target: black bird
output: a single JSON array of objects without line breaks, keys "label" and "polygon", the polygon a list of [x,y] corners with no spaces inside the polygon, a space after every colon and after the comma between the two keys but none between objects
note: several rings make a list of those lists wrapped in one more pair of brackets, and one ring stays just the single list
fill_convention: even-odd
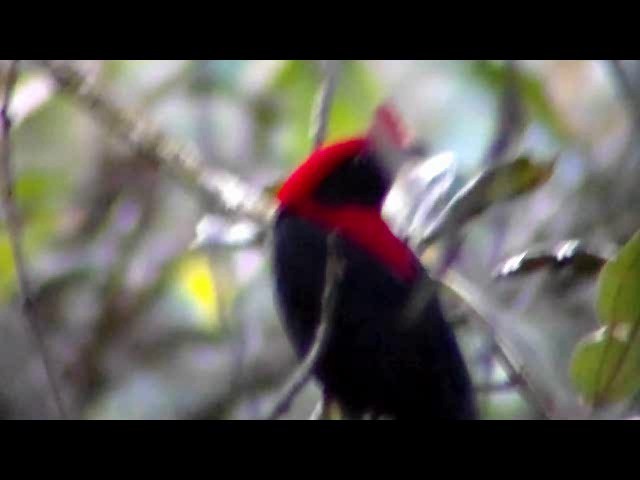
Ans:
[{"label": "black bird", "polygon": [[313,372],[327,397],[335,399],[348,415],[359,417],[368,414],[378,417],[429,419],[475,419],[477,414],[470,377],[451,327],[446,321],[432,280],[413,252],[391,232],[381,216],[383,201],[390,188],[403,149],[407,149],[407,137],[391,108],[384,106],[377,111],[371,128],[365,135],[335,143],[318,149],[289,177],[277,194],[281,204],[275,223],[273,260],[276,299],[287,334],[300,358],[304,358],[312,344],[320,320],[327,256],[327,239],[333,232],[337,239],[336,249],[344,263],[344,270],[335,286],[336,300],[330,335]]}]

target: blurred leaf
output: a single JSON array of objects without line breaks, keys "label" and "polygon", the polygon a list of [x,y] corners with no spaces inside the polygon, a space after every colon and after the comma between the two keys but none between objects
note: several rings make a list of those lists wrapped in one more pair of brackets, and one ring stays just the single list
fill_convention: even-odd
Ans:
[{"label": "blurred leaf", "polygon": [[572,273],[578,276],[589,276],[596,275],[607,261],[605,255],[588,250],[582,241],[573,239],[561,242],[550,248],[546,247],[531,248],[509,258],[503,262],[495,269],[494,278],[500,279],[537,272],[542,269],[571,269]]},{"label": "blurred leaf", "polygon": [[218,298],[218,291],[216,287],[215,280],[210,264],[209,259],[204,255],[195,255],[185,257],[177,268],[176,279],[183,295],[194,310],[198,318],[203,322],[203,326],[208,330],[216,330],[220,325]]},{"label": "blurred leaf", "polygon": [[[322,71],[319,64],[305,61],[287,61],[274,80],[272,91],[281,101],[283,110],[281,114],[283,119],[282,130],[284,137],[284,156],[288,164],[300,163],[309,153],[312,147],[312,140],[310,136],[312,106],[322,86]],[[366,131],[376,106],[383,100],[382,90],[375,78],[363,63],[356,61],[343,61],[341,66],[336,89],[329,115],[327,142]]]},{"label": "blurred leaf", "polygon": [[4,232],[0,237],[0,300],[4,303],[14,295],[15,291],[15,286],[14,261],[8,237]]},{"label": "blurred leaf", "polygon": [[408,238],[415,232],[419,232],[434,221],[441,207],[449,197],[447,195],[455,178],[456,164],[453,154],[449,152],[445,152],[414,163],[401,170],[384,201],[383,210],[383,215],[396,235],[402,238]]},{"label": "blurred leaf", "polygon": [[287,61],[274,80],[272,94],[282,102],[282,112],[281,112],[284,149],[283,155],[287,164],[295,164],[301,161],[311,148],[311,140],[308,135],[310,124],[310,113],[314,96],[317,88],[321,81],[319,67],[311,62],[303,61]]},{"label": "blurred leaf", "polygon": [[457,232],[465,224],[495,204],[510,200],[520,195],[527,193],[546,182],[554,172],[555,160],[544,163],[533,163],[528,156],[522,156],[512,162],[500,165],[486,170],[466,184],[455,196],[434,222],[427,229],[419,243],[419,251],[423,249],[437,238]]},{"label": "blurred leaf", "polygon": [[597,304],[597,308],[600,320],[603,324],[613,326],[621,322],[626,323],[636,328],[640,323],[640,230],[629,241],[612,260],[605,265],[599,278],[599,288]]},{"label": "blurred leaf", "polygon": [[600,320],[605,327],[591,335],[581,342],[576,349],[571,368],[572,377],[577,388],[587,401],[597,406],[610,402],[621,400],[640,389],[640,310],[640,230],[631,239],[620,251],[615,258],[607,263],[600,274],[597,307]]},{"label": "blurred leaf", "polygon": [[40,74],[30,75],[26,78],[19,81],[10,106],[10,115],[12,119],[12,130],[18,128],[23,121],[36,112],[54,97],[54,95],[57,90],[54,81],[48,75]]},{"label": "blurred leaf", "polygon": [[356,61],[344,61],[337,82],[337,86],[329,118],[329,129],[326,141],[330,142],[348,136],[361,134],[369,127],[371,120],[376,109],[383,100],[383,93],[381,87],[364,63]]},{"label": "blurred leaf", "polygon": [[28,215],[31,213],[52,213],[56,206],[56,202],[61,201],[68,192],[68,186],[65,178],[60,178],[59,172],[55,171],[49,171],[41,169],[20,172],[16,179],[14,188],[17,201],[23,215]]},{"label": "blurred leaf", "polygon": [[589,403],[597,406],[622,400],[636,392],[640,387],[640,343],[636,337],[632,343],[612,336],[609,328],[605,327],[584,339],[579,343],[574,353],[571,364],[570,373],[574,384],[584,399]]},{"label": "blurred leaf", "polygon": [[[569,130],[549,99],[546,93],[544,85],[541,80],[529,73],[518,69],[517,76],[520,92],[525,102],[530,108],[533,114],[560,140],[569,140]],[[502,92],[509,76],[508,66],[505,62],[485,61],[471,62],[471,74],[494,90]]]},{"label": "blurred leaf", "polygon": [[[57,226],[59,207],[59,202],[66,193],[66,182],[57,175],[53,173],[41,170],[29,170],[18,173],[14,187],[15,198],[23,221],[22,242],[28,262],[33,254],[39,253],[43,245],[50,242]],[[13,255],[4,224],[0,222],[0,301],[6,301],[16,293],[14,262]]]},{"label": "blurred leaf", "polygon": [[247,60],[199,60],[189,62],[185,67],[186,73],[192,76],[191,88],[194,93],[211,93],[215,91],[219,91],[227,93],[232,93],[236,90],[242,75],[251,62]]}]

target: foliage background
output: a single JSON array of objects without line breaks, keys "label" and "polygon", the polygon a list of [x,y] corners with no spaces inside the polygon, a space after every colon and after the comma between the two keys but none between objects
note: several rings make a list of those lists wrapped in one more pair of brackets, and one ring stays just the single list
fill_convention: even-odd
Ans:
[{"label": "foliage background", "polygon": [[[196,195],[142,156],[131,151],[67,94],[58,92],[47,70],[36,64],[23,64],[12,104],[12,138],[17,200],[23,224],[25,250],[48,348],[61,379],[63,395],[75,416],[92,419],[262,418],[296,364],[280,326],[273,306],[267,250],[262,247],[215,251],[189,250],[198,220],[205,213]],[[602,61],[519,61],[520,97],[529,115],[522,148],[539,156],[560,152],[553,177],[535,192],[494,208],[468,226],[463,252],[452,269],[474,286],[474,296],[492,312],[492,323],[507,337],[530,374],[533,385],[553,418],[590,418],[594,413],[582,404],[569,378],[570,357],[579,339],[596,328],[595,277],[579,278],[542,270],[515,280],[495,282],[490,275],[500,260],[533,246],[578,237],[601,251],[613,251],[628,240],[639,226],[637,183],[639,124],[633,108],[639,69],[635,62],[623,62],[631,86],[625,90],[611,65]],[[319,61],[224,61],[84,61],[76,63],[88,78],[129,110],[152,119],[170,136],[193,145],[210,164],[231,171],[251,184],[265,188],[287,174],[311,150],[310,114],[323,76]],[[329,119],[329,141],[363,130],[378,103],[390,97],[432,152],[453,151],[458,162],[457,188],[483,168],[482,159],[498,121],[498,107],[504,90],[505,62],[496,61],[344,61]],[[4,221],[0,229],[0,418],[48,418],[56,416],[40,359],[22,319],[12,257]],[[538,418],[538,414],[516,388],[500,388],[480,396],[483,418]],[[478,383],[499,383],[504,376],[491,353],[489,343],[471,327],[458,330]],[[307,418],[320,394],[314,384],[306,387],[285,418]],[[634,412],[634,400],[599,411],[596,415],[616,418]],[[8,61],[0,61],[0,84],[6,80]]]}]

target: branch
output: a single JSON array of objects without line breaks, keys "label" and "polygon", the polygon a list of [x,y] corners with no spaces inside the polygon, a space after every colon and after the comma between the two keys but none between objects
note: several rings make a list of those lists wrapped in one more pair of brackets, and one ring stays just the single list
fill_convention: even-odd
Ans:
[{"label": "branch", "polygon": [[327,60],[325,67],[325,77],[323,85],[319,93],[318,101],[312,115],[313,146],[314,150],[321,146],[326,136],[329,115],[333,97],[335,92],[340,65],[338,60]]},{"label": "branch", "polygon": [[[292,401],[309,380],[319,357],[323,352],[329,337],[330,325],[334,310],[335,294],[332,290],[342,273],[343,263],[338,259],[335,245],[337,237],[334,233],[327,238],[327,263],[325,275],[325,285],[321,307],[321,320],[316,332],[313,344],[303,362],[293,374],[267,419],[276,419],[288,410]],[[313,149],[317,149],[321,146],[326,136],[330,110],[337,82],[337,78],[339,71],[339,60],[328,60],[325,66],[325,78],[318,97],[318,102],[312,112]],[[321,417],[324,410],[324,403],[320,402],[311,415],[312,420]]]},{"label": "branch", "polygon": [[11,120],[9,116],[9,108],[17,79],[18,71],[18,60],[13,60],[10,65],[4,91],[2,106],[0,112],[1,134],[0,168],[2,172],[2,202],[6,217],[6,223],[10,246],[13,257],[21,298],[21,312],[35,339],[44,367],[46,376],[59,416],[64,419],[68,418],[66,412],[55,372],[40,327],[30,286],[30,279],[27,269],[21,238],[21,220],[13,196],[13,177],[11,165],[11,147],[10,140]]},{"label": "branch", "polygon": [[[492,310],[498,310],[485,306],[492,304],[482,293],[462,277],[454,272],[450,271],[446,283],[471,307],[478,313],[474,316],[480,319],[495,341],[495,355],[506,371],[509,384],[517,385],[526,401],[545,419],[551,419],[550,409],[543,396],[539,394],[524,366],[514,358],[506,342],[488,319]],[[476,300],[470,302],[472,298]]]},{"label": "branch", "polygon": [[[515,154],[525,133],[527,120],[525,106],[522,100],[519,82],[519,72],[516,62],[512,60],[505,63],[505,80],[498,110],[497,125],[489,148],[482,162],[488,166],[497,165],[506,161]],[[495,264],[498,260],[504,245],[509,221],[504,211],[493,211],[492,215],[493,231],[493,239],[490,249],[488,260],[489,264]]]},{"label": "branch", "polygon": [[336,300],[336,285],[340,280],[344,266],[344,261],[338,256],[336,244],[337,238],[335,233],[329,236],[327,240],[327,257],[323,295],[322,299],[320,323],[317,329],[313,343],[303,361],[294,372],[290,378],[267,418],[271,420],[277,419],[286,412],[297,395],[310,379],[319,358],[324,354],[332,329]]},{"label": "branch", "polygon": [[627,109],[631,117],[636,131],[640,131],[640,96],[632,81],[624,68],[620,60],[610,60],[613,75],[619,89],[622,99],[625,101]]},{"label": "branch", "polygon": [[525,108],[520,94],[519,73],[516,61],[507,61],[505,67],[505,74],[503,90],[498,109],[497,124],[488,148],[482,159],[483,165],[492,166],[502,163],[515,153],[524,134],[527,120]]},{"label": "branch", "polygon": [[262,224],[270,222],[275,211],[276,203],[271,197],[247,184],[231,173],[205,163],[197,151],[185,147],[174,142],[147,120],[118,106],[114,99],[95,85],[87,81],[81,71],[71,63],[43,60],[40,62],[50,73],[61,89],[71,94],[78,103],[84,107],[132,149],[149,158],[154,160],[185,185],[196,189],[208,210],[227,215],[245,216]]}]

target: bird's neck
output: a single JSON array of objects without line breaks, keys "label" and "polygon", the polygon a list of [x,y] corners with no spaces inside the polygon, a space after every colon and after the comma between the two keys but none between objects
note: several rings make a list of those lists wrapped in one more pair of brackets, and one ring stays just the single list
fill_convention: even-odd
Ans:
[{"label": "bird's neck", "polygon": [[404,281],[411,282],[415,280],[419,273],[419,262],[408,246],[393,234],[383,219],[379,208],[358,205],[326,206],[310,200],[299,203],[293,207],[293,211],[300,216],[319,225],[328,230],[336,232],[362,248],[387,267],[399,278]]}]

